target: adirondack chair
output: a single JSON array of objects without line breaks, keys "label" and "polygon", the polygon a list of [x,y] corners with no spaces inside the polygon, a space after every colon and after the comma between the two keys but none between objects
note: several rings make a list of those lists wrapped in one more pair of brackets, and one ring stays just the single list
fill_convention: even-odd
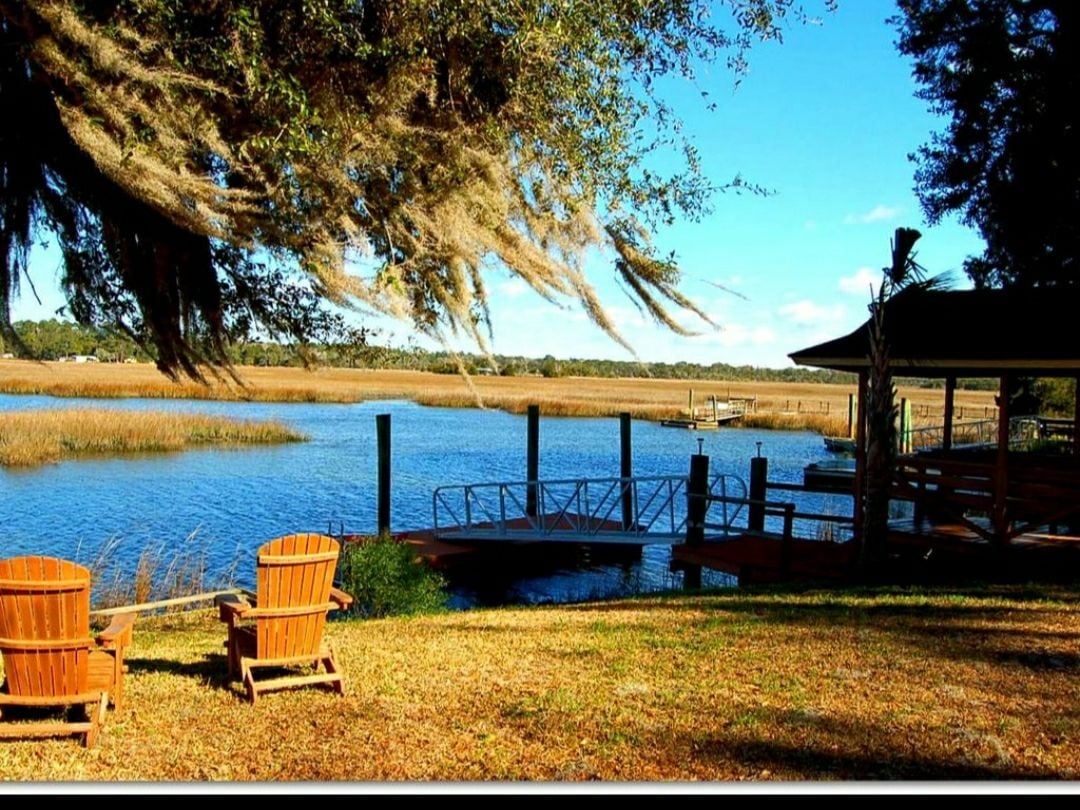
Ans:
[{"label": "adirondack chair", "polygon": [[62,708],[82,705],[86,720],[0,721],[0,738],[82,735],[85,747],[94,747],[110,701],[117,710],[123,707],[124,649],[131,643],[135,613],[115,617],[106,630],[91,638],[89,619],[90,575],[88,569],[69,561],[44,556],[25,556],[0,560],[0,650],[3,659],[4,687],[0,694],[0,716],[10,707]]},{"label": "adirondack chair", "polygon": [[[344,680],[332,649],[323,642],[324,624],[329,611],[347,607],[353,602],[352,597],[332,585],[340,548],[338,540],[320,534],[294,534],[275,539],[259,547],[257,558],[257,590],[254,604],[243,596],[231,595],[218,597],[219,617],[228,627],[227,647],[229,675],[240,675],[253,704],[261,692],[311,684],[329,684],[339,694],[344,694]],[[256,671],[269,668],[286,672],[272,677],[257,680]],[[296,672],[297,665],[310,665],[313,669]]]}]

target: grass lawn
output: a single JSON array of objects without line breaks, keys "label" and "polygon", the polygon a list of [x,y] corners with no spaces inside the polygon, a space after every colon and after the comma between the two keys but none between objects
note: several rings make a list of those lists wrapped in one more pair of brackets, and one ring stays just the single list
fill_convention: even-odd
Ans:
[{"label": "grass lawn", "polygon": [[24,781],[407,780],[683,781],[688,780],[1080,780],[1080,586],[998,586],[963,590],[755,590],[657,597],[569,606],[484,610],[411,618],[331,622],[326,631],[348,678],[344,699],[316,687],[268,694],[252,707],[226,678],[222,626],[211,609],[140,619],[129,657],[126,708],[110,717],[95,749],[85,750],[74,738],[0,742],[0,772],[6,780]]}]

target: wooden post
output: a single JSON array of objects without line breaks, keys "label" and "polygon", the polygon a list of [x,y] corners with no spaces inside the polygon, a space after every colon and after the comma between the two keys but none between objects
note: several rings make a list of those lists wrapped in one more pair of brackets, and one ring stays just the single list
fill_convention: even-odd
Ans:
[{"label": "wooden post", "polygon": [[529,517],[535,517],[537,513],[537,490],[539,455],[539,404],[529,404],[527,411],[527,464],[526,479],[527,483],[526,502],[526,512]]},{"label": "wooden post", "polygon": [[901,455],[908,451],[907,440],[907,433],[910,427],[908,423],[910,420],[910,411],[908,408],[908,400],[901,396],[899,411],[898,451]]},{"label": "wooden post", "polygon": [[622,513],[622,525],[624,532],[632,529],[634,525],[634,515],[633,492],[629,479],[632,479],[632,451],[631,428],[631,414],[623,411],[620,415],[620,466]]},{"label": "wooden post", "polygon": [[[748,500],[763,502],[766,500],[768,461],[766,457],[757,456],[752,458],[750,464],[750,474]],[[753,531],[764,531],[765,508],[763,503],[752,503],[748,506],[747,529]]]},{"label": "wooden post", "polygon": [[691,590],[700,590],[702,585],[702,566],[698,565],[687,565],[684,569],[684,589]]},{"label": "wooden post", "polygon": [[390,495],[391,479],[391,414],[377,414],[376,419],[377,445],[377,525],[379,534],[389,533],[391,528],[391,499]]},{"label": "wooden post", "polygon": [[865,489],[866,461],[866,421],[865,416],[868,385],[868,370],[860,370],[858,381],[858,396],[856,408],[856,451],[855,455],[856,465],[854,488],[853,521],[853,534],[857,542],[864,543],[862,534],[864,519],[864,505],[863,500]]},{"label": "wooden post", "polygon": [[789,503],[784,505],[783,530],[781,545],[781,573],[787,575],[790,571],[792,552],[794,509],[794,504]]},{"label": "wooden post", "polygon": [[855,415],[856,405],[855,394],[849,392],[848,399],[848,417],[847,426],[848,424],[847,434],[848,438],[855,438]]},{"label": "wooden post", "polygon": [[953,430],[954,402],[956,379],[954,375],[946,376],[945,387],[944,418],[943,425],[943,440],[942,445],[944,450],[948,450],[952,448]]},{"label": "wooden post", "polygon": [[687,510],[687,532],[686,541],[688,545],[697,546],[704,544],[704,524],[708,506],[706,498],[708,491],[709,456],[698,453],[690,456],[690,470],[687,488],[688,505]]},{"label": "wooden post", "polygon": [[714,394],[712,397],[712,413],[713,421],[718,421],[718,405],[717,398]]},{"label": "wooden post", "polygon": [[1008,481],[1009,409],[1008,405],[1009,385],[1009,375],[1003,375],[1000,379],[998,403],[998,421],[997,450],[994,480],[993,527],[995,542],[1002,546],[1006,541],[1007,531],[1006,505]]},{"label": "wooden post", "polygon": [[1073,454],[1080,456],[1080,376],[1074,379],[1075,386],[1074,391],[1074,411],[1073,434],[1072,438],[1073,442]]},{"label": "wooden post", "polygon": [[688,415],[690,420],[694,419],[694,389],[690,387],[688,397]]}]

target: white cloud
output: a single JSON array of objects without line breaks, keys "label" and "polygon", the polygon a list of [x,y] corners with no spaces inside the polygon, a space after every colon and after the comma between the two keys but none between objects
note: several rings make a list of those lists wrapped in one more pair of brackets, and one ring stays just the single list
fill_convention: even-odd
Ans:
[{"label": "white cloud", "polygon": [[898,206],[888,206],[883,204],[879,204],[867,212],[856,214],[849,214],[844,219],[844,224],[850,225],[855,224],[868,224],[886,221],[894,219],[903,213],[903,208]]},{"label": "white cloud", "polygon": [[881,274],[865,266],[860,268],[852,275],[839,279],[838,287],[841,292],[848,294],[866,296],[868,293],[872,295],[876,294],[881,282]]},{"label": "white cloud", "polygon": [[843,318],[845,311],[843,305],[823,306],[807,299],[802,299],[780,307],[777,312],[794,325],[800,327],[819,326],[837,322]]},{"label": "white cloud", "polygon": [[717,345],[728,348],[740,346],[766,346],[776,342],[776,335],[770,327],[762,326],[751,328],[741,323],[722,323],[719,328],[704,334],[691,338],[695,343]]},{"label": "white cloud", "polygon": [[519,278],[515,278],[498,284],[496,289],[500,294],[510,298],[516,298],[527,292],[530,288],[526,282]]}]

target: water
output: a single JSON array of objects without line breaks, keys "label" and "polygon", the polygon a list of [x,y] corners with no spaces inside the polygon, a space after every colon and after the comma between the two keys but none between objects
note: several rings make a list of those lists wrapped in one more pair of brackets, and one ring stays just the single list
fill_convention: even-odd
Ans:
[{"label": "water", "polygon": [[[90,561],[105,544],[115,544],[115,560],[132,570],[143,548],[155,542],[177,549],[190,540],[206,551],[211,576],[233,568],[239,584],[251,586],[255,551],[266,539],[301,531],[369,533],[376,527],[376,413],[392,414],[392,528],[396,531],[429,527],[432,522],[432,493],[440,485],[524,480],[526,419],[498,411],[423,407],[403,400],[352,404],[299,404],[140,400],[102,400],[0,395],[0,409],[102,407],[119,410],[168,410],[211,414],[243,419],[275,419],[305,433],[311,441],[296,444],[235,449],[203,449],[174,454],[70,461],[28,470],[0,470],[0,556],[37,553]],[[583,557],[556,569],[525,574],[508,570],[496,575],[452,580],[453,604],[461,609],[480,604],[564,602],[681,587],[682,575],[669,569],[670,549],[648,545],[639,561],[614,563]],[[803,466],[827,457],[820,436],[811,433],[726,429],[701,434],[637,421],[633,426],[635,476],[685,475],[700,438],[713,470],[746,478],[758,441],[770,464],[769,480],[801,483]],[[619,469],[619,426],[617,418],[540,418],[540,479],[618,476]],[[845,501],[822,496],[804,505],[816,511],[840,511]],[[705,572],[703,585],[734,584],[727,575]]]}]

